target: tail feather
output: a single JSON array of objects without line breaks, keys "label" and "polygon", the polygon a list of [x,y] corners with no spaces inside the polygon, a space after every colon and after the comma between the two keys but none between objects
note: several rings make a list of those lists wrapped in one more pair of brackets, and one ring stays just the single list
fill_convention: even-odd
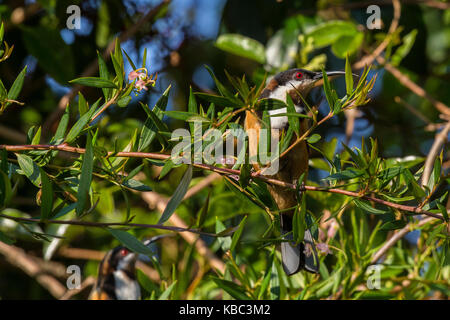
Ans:
[{"label": "tail feather", "polygon": [[292,233],[292,218],[286,215],[281,215],[281,228],[282,234],[287,241],[281,243],[282,266],[285,272],[288,276],[293,275],[303,269],[312,273],[319,273],[319,261],[316,248],[310,231],[309,229],[305,230],[304,241],[299,244],[295,244]]}]

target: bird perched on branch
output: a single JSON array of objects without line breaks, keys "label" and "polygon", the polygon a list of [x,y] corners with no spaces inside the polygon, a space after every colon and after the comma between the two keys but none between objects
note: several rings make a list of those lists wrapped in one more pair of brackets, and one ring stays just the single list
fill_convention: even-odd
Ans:
[{"label": "bird perched on branch", "polygon": [[[282,262],[284,270],[287,275],[292,275],[303,269],[316,274],[319,270],[319,261],[313,239],[309,229],[305,230],[303,243],[295,244],[292,233],[292,220],[300,195],[294,190],[276,185],[269,185],[268,189],[280,211],[281,232],[286,241],[281,243]],[[323,85],[323,72],[314,72],[302,69],[291,69],[276,75],[267,85],[261,94],[260,99],[267,98],[281,100],[285,102],[287,93],[292,99],[297,113],[306,113],[302,97],[306,99],[311,89]],[[289,183],[296,183],[303,173],[307,174],[308,168],[309,152],[305,139],[289,151],[284,157],[279,160],[279,171],[271,176],[272,178]],[[246,131],[255,130],[257,139],[249,139],[249,149],[250,157],[256,156],[258,150],[260,131],[263,126],[261,111],[249,110],[246,113],[244,126]],[[289,126],[288,116],[272,117],[277,114],[287,114],[287,107],[268,111],[270,118],[271,135],[281,135],[286,132]],[[300,118],[300,136],[304,134],[308,128],[307,119]],[[328,78],[333,78],[345,74],[345,72],[338,71],[326,72]],[[257,171],[262,169],[256,163],[254,167]],[[297,138],[293,136],[291,143]]]}]

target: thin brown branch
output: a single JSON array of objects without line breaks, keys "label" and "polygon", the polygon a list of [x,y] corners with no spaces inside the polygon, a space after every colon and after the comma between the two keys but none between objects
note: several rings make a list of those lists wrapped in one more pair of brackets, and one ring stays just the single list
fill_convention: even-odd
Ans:
[{"label": "thin brown branch", "polygon": [[[192,245],[194,245],[198,253],[206,259],[211,266],[222,274],[225,272],[225,264],[211,251],[206,243],[197,235],[190,233],[181,234],[185,241]],[[157,208],[159,212],[164,212],[168,202],[168,199],[155,192],[145,192],[140,194],[141,196],[151,208]],[[185,199],[191,197],[222,176],[215,174],[211,174],[195,186],[189,189],[184,198]],[[184,221],[175,213],[173,213],[169,220],[172,225],[183,228],[187,228],[188,227]]]},{"label": "thin brown branch", "polygon": [[66,292],[66,288],[55,278],[45,272],[35,260],[25,253],[25,251],[17,247],[0,242],[0,252],[6,259],[9,263],[19,268],[31,277],[36,279],[36,281],[52,295],[56,298],[60,298]]},{"label": "thin brown branch", "polygon": [[392,35],[398,27],[399,22],[401,14],[401,6],[399,0],[391,0],[394,8],[394,16],[390,26],[387,34],[385,38],[380,44],[371,54],[367,55],[353,65],[352,67],[356,69],[361,69],[372,64],[375,58],[379,56],[386,48],[391,40]]},{"label": "thin brown branch", "polygon": [[59,300],[68,300],[72,298],[74,296],[78,294],[87,288],[94,285],[96,280],[95,279],[93,276],[90,276],[87,278],[81,283],[80,288],[76,289],[68,289],[65,294],[61,297],[60,296]]},{"label": "thin brown branch", "polygon": [[[52,126],[56,126],[65,109],[68,104],[77,94],[83,87],[83,86],[76,85],[58,101],[57,108],[49,115],[42,128],[44,134],[48,132]],[[171,0],[163,0],[160,4],[151,10],[143,17],[139,21],[132,25],[129,29],[124,31],[119,37],[119,41],[123,42],[132,37],[136,33],[141,30],[142,26],[156,16]],[[81,75],[81,77],[88,77],[94,75],[98,68],[98,60],[96,59],[91,62]],[[112,40],[102,54],[103,58],[107,59],[108,57],[113,51],[115,47],[115,40]]]},{"label": "thin brown branch", "polygon": [[437,110],[446,115],[450,115],[450,109],[447,105],[440,101],[436,99],[429,94],[422,88],[412,81],[408,76],[404,74],[398,69],[385,60],[383,57],[379,56],[376,58],[379,63],[384,65],[384,68],[388,71],[403,85],[409,89],[414,93],[419,96],[426,99],[431,102],[431,103]]},{"label": "thin brown branch", "polygon": [[387,241],[384,244],[373,256],[371,260],[371,264],[377,263],[378,260],[384,255],[385,255],[388,250],[407,234],[415,228],[419,228],[430,222],[435,221],[433,218],[425,218],[427,219],[420,220],[417,224],[413,223],[408,223],[406,226],[399,230],[395,232],[393,236]]},{"label": "thin brown branch", "polygon": [[95,222],[84,221],[74,220],[42,220],[33,218],[29,218],[15,217],[3,214],[0,213],[0,217],[18,222],[19,221],[23,222],[51,224],[73,225],[98,228],[121,227],[146,228],[153,229],[157,229],[176,232],[183,233],[181,232],[186,232],[215,237],[218,236],[215,234],[204,232],[193,229],[160,225],[149,224],[127,223],[123,223],[113,222],[109,223]]},{"label": "thin brown branch", "polygon": [[450,120],[443,129],[442,131],[436,134],[435,139],[426,159],[422,176],[422,186],[427,185],[429,179],[434,165],[435,160],[438,155],[440,150],[447,140],[448,133],[450,129]]},{"label": "thin brown branch", "polygon": [[[432,213],[422,209],[415,207],[398,204],[365,195],[355,192],[340,189],[330,188],[324,188],[309,186],[305,186],[304,190],[323,192],[335,193],[363,199],[381,204],[400,210],[417,214],[421,214],[443,220],[445,219],[440,215]],[[58,150],[81,154],[85,153],[85,149],[72,147],[65,145],[30,145],[20,146],[0,145],[0,150],[4,149],[8,151],[16,152],[34,150]],[[117,157],[140,158],[146,158],[162,160],[170,159],[170,155],[159,154],[155,153],[125,152],[119,152],[115,154],[110,152],[109,154]],[[193,166],[203,169],[227,175],[240,175],[240,170],[221,168],[205,164],[193,164]],[[296,186],[293,184],[270,178],[266,176],[253,172],[251,178],[259,179],[271,184],[281,186],[295,190]],[[123,224],[101,224],[95,225],[95,223],[77,221],[81,225],[90,225],[99,227],[118,226],[123,226]],[[149,225],[129,224],[129,226],[148,228],[157,228],[162,229],[166,227],[168,231],[171,228],[158,225]],[[200,231],[181,229],[178,231],[187,231],[202,234]],[[50,223],[69,223],[58,220]]]}]

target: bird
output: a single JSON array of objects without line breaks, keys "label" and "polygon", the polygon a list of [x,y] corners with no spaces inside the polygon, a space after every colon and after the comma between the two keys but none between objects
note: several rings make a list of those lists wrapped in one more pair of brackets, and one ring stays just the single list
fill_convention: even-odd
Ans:
[{"label": "bird", "polygon": [[106,253],[99,265],[97,280],[88,300],[141,300],[141,292],[139,284],[136,278],[136,262],[139,260],[147,262],[151,262],[150,256],[158,260],[158,248],[154,242],[164,238],[173,236],[173,234],[162,234],[147,239],[142,242],[150,251],[150,255],[139,254],[132,251],[126,247],[121,245],[114,248]]},{"label": "bird", "polygon": [[[292,232],[293,228],[292,223],[293,217],[300,195],[294,190],[276,185],[268,185],[268,189],[280,212],[281,233],[285,241],[281,242],[282,267],[289,277],[303,269],[314,274],[319,272],[319,260],[313,238],[310,230],[306,228],[303,241],[297,245],[294,240]],[[323,85],[323,73],[298,68],[294,68],[277,74],[270,80],[260,94],[259,99],[273,99],[280,100],[286,103],[286,95],[289,94],[293,101],[296,112],[306,114],[306,109],[302,97],[306,99],[311,89]],[[290,150],[284,157],[280,159],[278,171],[274,174],[270,174],[271,178],[290,183],[296,183],[303,174],[307,175],[308,170],[309,150],[306,141],[303,140]],[[257,139],[249,139],[249,157],[255,157],[258,151],[260,129],[263,128],[262,111],[253,109],[248,109],[245,114],[244,123],[244,131],[254,130]],[[281,116],[273,117],[273,115],[287,113],[287,107],[267,111],[270,116],[271,136],[280,135],[289,128],[288,116]],[[307,118],[300,118],[300,136],[304,134],[308,128]],[[338,76],[345,75],[343,71],[326,71],[328,79],[332,79]],[[260,164],[253,164],[254,169],[262,173]],[[293,136],[291,143],[297,138]]]},{"label": "bird", "polygon": [[131,251],[127,248],[123,246],[118,246],[107,252],[103,259],[100,263],[99,267],[97,280],[91,293],[89,299],[92,300],[141,300],[141,292],[140,287],[136,279],[136,273],[135,266],[138,256],[138,254]]}]

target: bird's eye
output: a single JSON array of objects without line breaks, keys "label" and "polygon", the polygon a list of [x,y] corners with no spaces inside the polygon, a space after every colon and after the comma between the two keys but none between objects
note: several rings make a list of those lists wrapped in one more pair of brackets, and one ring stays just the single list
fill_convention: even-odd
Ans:
[{"label": "bird's eye", "polygon": [[301,72],[297,72],[295,75],[296,79],[302,79],[303,75]]},{"label": "bird's eye", "polygon": [[125,256],[130,252],[128,250],[124,248],[125,249],[121,249],[120,251],[120,255],[124,257]]}]

